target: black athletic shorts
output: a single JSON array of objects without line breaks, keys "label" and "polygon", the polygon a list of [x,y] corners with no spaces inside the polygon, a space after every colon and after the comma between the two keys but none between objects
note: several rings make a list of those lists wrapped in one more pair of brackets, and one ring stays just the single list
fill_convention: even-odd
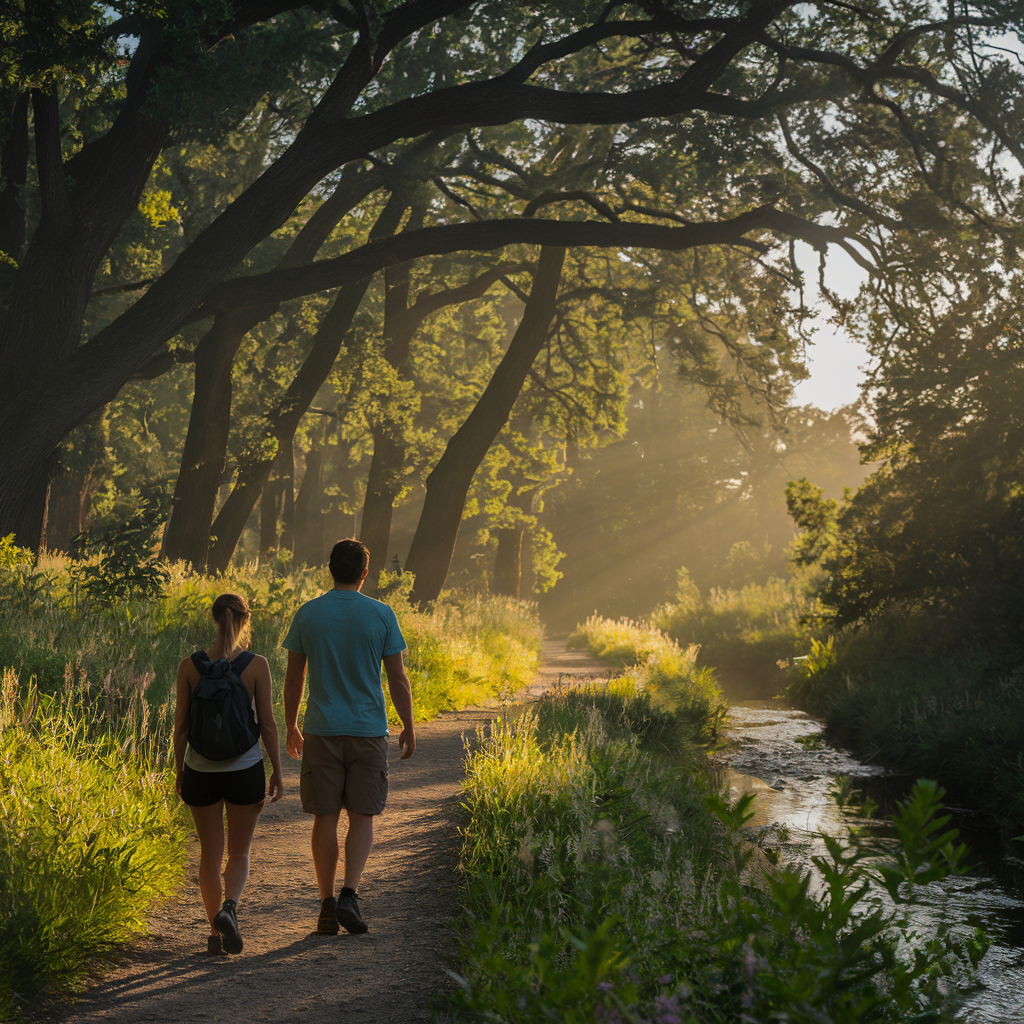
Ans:
[{"label": "black athletic shorts", "polygon": [[263,759],[248,768],[227,772],[202,772],[185,765],[182,776],[181,797],[186,805],[199,807],[211,806],[221,800],[237,805],[249,805],[261,802],[266,796],[266,784]]}]

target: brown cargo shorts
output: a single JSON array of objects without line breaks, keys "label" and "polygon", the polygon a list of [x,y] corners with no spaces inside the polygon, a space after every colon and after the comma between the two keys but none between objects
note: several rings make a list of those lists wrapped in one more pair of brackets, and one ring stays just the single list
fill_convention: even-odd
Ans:
[{"label": "brown cargo shorts", "polygon": [[316,815],[335,815],[343,808],[358,814],[379,815],[384,810],[388,791],[388,736],[372,737],[304,735],[300,777],[300,795],[303,812]]}]

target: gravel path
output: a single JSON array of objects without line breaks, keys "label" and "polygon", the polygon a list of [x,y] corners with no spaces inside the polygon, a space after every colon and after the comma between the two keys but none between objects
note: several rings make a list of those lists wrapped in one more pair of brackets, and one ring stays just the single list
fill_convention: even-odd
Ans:
[{"label": "gravel path", "polygon": [[[298,764],[285,755],[285,797],[264,809],[253,841],[250,877],[238,912],[246,950],[236,957],[209,957],[205,953],[207,927],[195,882],[197,850],[192,850],[186,886],[154,912],[149,935],[134,942],[117,965],[59,1016],[64,1022],[176,1022],[192,1021],[314,1022],[340,1020],[343,1012],[362,1022],[430,1021],[435,995],[451,989],[446,967],[457,968],[455,940],[447,924],[457,909],[460,785],[464,775],[465,745],[495,717],[495,709],[470,709],[417,726],[417,754],[403,763],[393,749],[388,808],[378,821],[377,840],[360,887],[361,909],[371,928],[366,935],[319,936],[314,931],[319,904],[309,852],[310,818],[301,812],[298,796]],[[559,641],[545,641],[541,671],[522,699],[529,701],[567,675],[607,675],[607,669]]]}]

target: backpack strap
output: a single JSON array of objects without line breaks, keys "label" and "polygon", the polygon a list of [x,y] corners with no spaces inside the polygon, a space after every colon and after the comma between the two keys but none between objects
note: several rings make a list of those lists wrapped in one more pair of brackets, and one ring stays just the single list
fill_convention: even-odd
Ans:
[{"label": "backpack strap", "polygon": [[207,653],[204,651],[199,651],[192,654],[190,658],[194,666],[199,672],[202,677],[203,673],[203,666],[209,663],[209,659]]},{"label": "backpack strap", "polygon": [[255,654],[250,651],[243,651],[240,655],[231,662],[232,669],[240,676],[245,670],[254,658]]}]

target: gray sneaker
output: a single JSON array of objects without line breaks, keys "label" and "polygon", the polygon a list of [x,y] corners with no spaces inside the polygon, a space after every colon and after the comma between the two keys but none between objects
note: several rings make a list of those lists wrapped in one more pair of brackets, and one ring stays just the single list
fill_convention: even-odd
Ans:
[{"label": "gray sneaker", "polygon": [[342,887],[337,900],[336,913],[337,921],[349,932],[353,934],[361,934],[368,931],[368,926],[361,916],[358,905],[358,897],[355,891],[349,887]]}]

